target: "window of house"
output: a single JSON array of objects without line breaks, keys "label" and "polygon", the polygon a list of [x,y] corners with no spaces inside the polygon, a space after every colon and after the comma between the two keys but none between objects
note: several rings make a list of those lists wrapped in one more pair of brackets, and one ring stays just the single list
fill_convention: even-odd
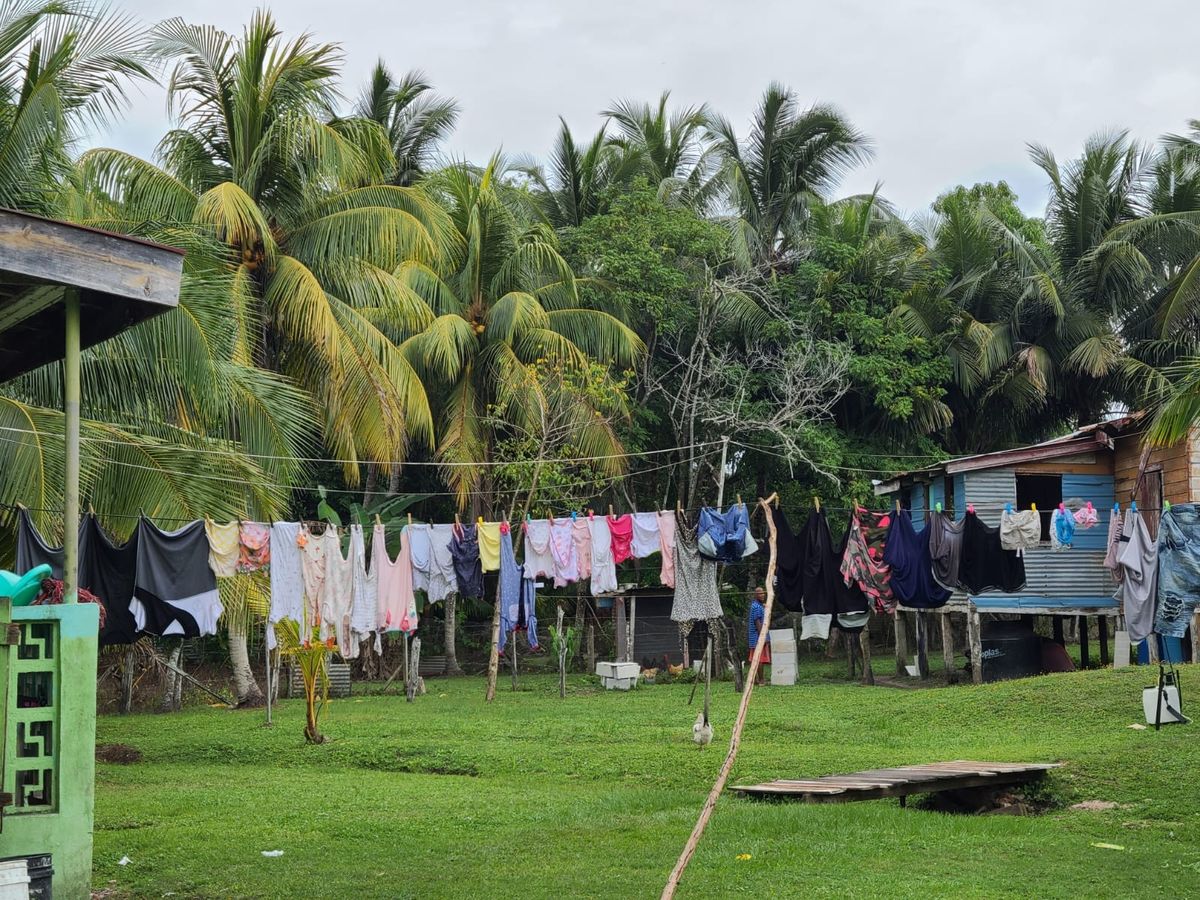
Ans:
[{"label": "window of house", "polygon": [[1019,509],[1028,509],[1035,503],[1040,514],[1042,531],[1041,540],[1047,543],[1050,539],[1050,525],[1052,513],[1063,500],[1061,475],[1029,474],[1016,474],[1016,504]]}]

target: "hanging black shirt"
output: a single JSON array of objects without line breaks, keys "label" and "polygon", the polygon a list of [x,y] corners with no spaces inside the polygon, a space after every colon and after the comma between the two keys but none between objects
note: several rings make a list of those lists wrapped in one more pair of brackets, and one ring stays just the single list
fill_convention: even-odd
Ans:
[{"label": "hanging black shirt", "polygon": [[803,612],[805,554],[800,538],[794,533],[786,517],[781,509],[773,509],[771,513],[776,527],[776,573],[775,600],[789,612]]},{"label": "hanging black shirt", "polygon": [[962,549],[959,571],[959,581],[970,594],[977,594],[992,590],[998,590],[1009,593],[1024,589],[1026,579],[1023,559],[1015,551],[1002,549],[999,529],[991,527],[982,522],[975,513],[967,512],[963,526]]}]

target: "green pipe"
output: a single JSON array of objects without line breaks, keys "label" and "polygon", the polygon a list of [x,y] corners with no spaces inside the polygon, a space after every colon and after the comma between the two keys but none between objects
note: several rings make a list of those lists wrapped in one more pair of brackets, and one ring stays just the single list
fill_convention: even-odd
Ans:
[{"label": "green pipe", "polygon": [[64,603],[73,604],[78,600],[78,551],[79,509],[80,439],[80,342],[80,298],[78,289],[67,289],[65,296],[65,347],[64,364],[65,438],[64,508]]}]

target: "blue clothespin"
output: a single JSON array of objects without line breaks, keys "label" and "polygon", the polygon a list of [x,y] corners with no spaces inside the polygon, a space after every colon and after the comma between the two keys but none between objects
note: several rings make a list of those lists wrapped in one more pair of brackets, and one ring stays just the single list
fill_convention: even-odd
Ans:
[{"label": "blue clothespin", "polygon": [[570,513],[571,518],[573,522],[577,520],[577,511],[573,509]]},{"label": "blue clothespin", "polygon": [[1134,513],[1138,512],[1138,508],[1137,505],[1136,500],[1135,500],[1131,502],[1131,509]]},{"label": "blue clothespin", "polygon": [[1013,511],[1013,507],[1012,503],[1005,503],[1005,512],[1011,514]]},{"label": "blue clothespin", "polygon": [[1120,505],[1118,501],[1114,503],[1113,511],[1114,515],[1120,515]]}]

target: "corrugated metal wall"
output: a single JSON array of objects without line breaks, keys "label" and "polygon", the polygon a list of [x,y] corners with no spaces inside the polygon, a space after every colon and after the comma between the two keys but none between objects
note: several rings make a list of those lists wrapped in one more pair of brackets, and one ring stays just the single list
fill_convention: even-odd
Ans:
[{"label": "corrugated metal wall", "polygon": [[956,512],[961,515],[966,510],[965,489],[965,473],[960,473],[953,476],[953,484]]},{"label": "corrugated metal wall", "polygon": [[1016,489],[1015,474],[1013,468],[997,468],[993,469],[961,473],[964,480],[961,496],[957,498],[964,511],[967,504],[974,504],[976,511],[986,523],[997,526],[1005,503],[1016,503]]},{"label": "corrugated metal wall", "polygon": [[[1114,583],[1107,569],[1103,568],[1104,550],[1092,550],[1076,548],[1055,552],[1047,547],[1040,547],[1025,552],[1026,588],[1020,593],[1024,596],[1041,596],[1059,598],[1084,598],[1111,597],[1115,589]],[[1101,526],[1097,526],[1092,532],[1101,532]]]},{"label": "corrugated metal wall", "polygon": [[924,484],[913,484],[909,492],[910,502],[910,510],[914,513],[913,517],[915,521],[920,521],[924,518],[921,514],[928,508],[926,502],[927,496]]},{"label": "corrugated metal wall", "polygon": [[1096,527],[1086,530],[1077,530],[1073,544],[1074,548],[1080,550],[1099,550],[1104,551],[1107,538],[1107,528],[1111,517],[1115,494],[1114,489],[1114,478],[1110,475],[1090,475],[1064,474],[1062,478],[1062,494],[1064,502],[1071,508],[1075,509],[1090,501],[1097,511],[1100,521]]}]

